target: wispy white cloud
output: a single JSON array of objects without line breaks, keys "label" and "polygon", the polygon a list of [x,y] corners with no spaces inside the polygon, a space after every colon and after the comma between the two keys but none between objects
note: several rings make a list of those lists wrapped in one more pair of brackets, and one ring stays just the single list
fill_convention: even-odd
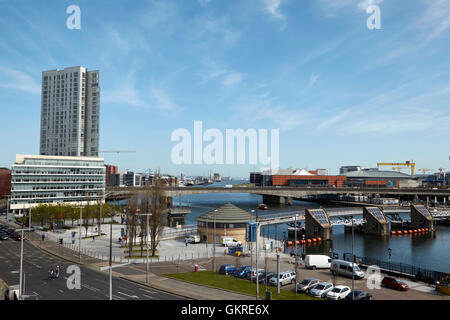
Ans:
[{"label": "wispy white cloud", "polygon": [[287,24],[287,20],[285,15],[284,14],[280,12],[280,7],[283,1],[284,0],[265,0],[264,4],[266,12],[268,12],[273,19],[283,22],[283,28],[285,28]]},{"label": "wispy white cloud", "polygon": [[150,85],[151,105],[151,106],[161,110],[172,110],[176,109],[176,105],[175,104],[164,89],[160,87],[153,81]]},{"label": "wispy white cloud", "polygon": [[223,78],[222,83],[225,86],[232,86],[241,82],[243,78],[243,74],[239,73],[232,73],[228,74]]},{"label": "wispy white cloud", "polygon": [[448,34],[447,32],[450,28],[450,1],[446,0],[436,0],[430,1],[426,0],[424,3],[426,7],[425,11],[422,17],[418,22],[416,26],[420,28],[425,30],[427,34],[426,38],[425,43],[428,43],[439,37],[444,34]]},{"label": "wispy white cloud", "polygon": [[14,69],[8,67],[0,66],[0,87],[5,88],[22,91],[34,94],[41,94],[41,87],[39,83],[28,74],[22,71]]}]

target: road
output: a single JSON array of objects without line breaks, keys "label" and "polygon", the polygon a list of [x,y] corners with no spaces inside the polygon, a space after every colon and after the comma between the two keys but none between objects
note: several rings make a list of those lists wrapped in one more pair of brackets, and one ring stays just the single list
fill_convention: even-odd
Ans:
[{"label": "road", "polygon": [[[80,266],[81,274],[81,289],[76,289],[70,290],[67,286],[67,280],[70,275],[66,273],[67,267],[74,264],[44,252],[25,241],[24,244],[24,255],[23,270],[25,274],[25,290],[24,295],[31,295],[26,299],[35,300],[109,300],[109,277],[107,272],[102,272],[90,269],[84,266]],[[113,300],[180,300],[182,298],[121,279],[113,278]],[[10,239],[6,241],[0,241],[0,278],[2,278],[10,285],[19,285],[20,253],[20,241],[15,241]],[[60,266],[60,274],[59,278],[53,280],[49,279],[49,270],[56,267],[56,265]]]}]

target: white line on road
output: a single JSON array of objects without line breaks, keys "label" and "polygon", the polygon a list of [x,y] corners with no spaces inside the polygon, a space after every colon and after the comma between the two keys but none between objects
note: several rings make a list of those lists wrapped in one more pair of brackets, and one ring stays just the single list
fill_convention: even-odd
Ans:
[{"label": "white line on road", "polygon": [[133,293],[135,291],[119,286],[117,287],[119,288]]},{"label": "white line on road", "polygon": [[114,300],[125,300],[125,298],[114,295],[112,296]]},{"label": "white line on road", "polygon": [[151,294],[156,294],[156,292],[147,290],[142,288],[140,288],[138,289]]},{"label": "white line on road", "polygon": [[143,296],[153,300],[156,300],[156,298],[143,294]]},{"label": "white line on road", "polygon": [[135,295],[133,295],[131,296],[121,292],[118,292],[118,294],[121,294],[128,297],[136,299],[139,299],[139,297]]}]

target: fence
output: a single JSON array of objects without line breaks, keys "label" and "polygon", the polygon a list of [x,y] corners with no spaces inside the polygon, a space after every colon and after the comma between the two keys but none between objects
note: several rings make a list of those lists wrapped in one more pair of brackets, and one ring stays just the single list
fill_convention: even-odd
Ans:
[{"label": "fence", "polygon": [[[418,281],[422,281],[433,285],[436,281],[440,281],[443,277],[449,276],[449,274],[438,271],[430,270],[416,266],[411,265],[402,263],[392,262],[388,262],[368,257],[361,257],[355,256],[355,261],[359,264],[366,266],[376,265],[383,271],[389,274],[398,274]],[[351,253],[344,253],[344,260],[351,261]]]}]

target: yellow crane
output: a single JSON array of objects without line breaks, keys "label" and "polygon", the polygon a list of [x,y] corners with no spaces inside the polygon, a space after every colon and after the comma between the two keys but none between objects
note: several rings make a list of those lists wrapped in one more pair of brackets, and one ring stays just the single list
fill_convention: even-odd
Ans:
[{"label": "yellow crane", "polygon": [[411,173],[412,177],[414,175],[415,163],[414,163],[410,161],[406,161],[403,163],[377,163],[378,168],[378,170],[380,166],[392,166],[396,167],[397,170],[399,166],[403,167],[410,167],[411,169]]}]

